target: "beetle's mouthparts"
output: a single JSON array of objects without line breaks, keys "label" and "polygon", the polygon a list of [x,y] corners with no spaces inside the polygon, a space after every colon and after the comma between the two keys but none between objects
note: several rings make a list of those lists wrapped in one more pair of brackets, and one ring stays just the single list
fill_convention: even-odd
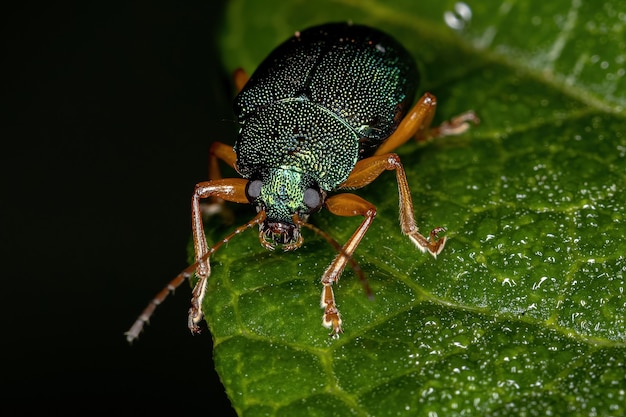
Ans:
[{"label": "beetle's mouthparts", "polygon": [[266,221],[260,225],[259,239],[262,245],[268,249],[273,250],[277,246],[282,246],[283,250],[287,251],[294,250],[300,247],[303,241],[303,238],[300,233],[300,226],[298,225],[286,223],[278,221]]}]

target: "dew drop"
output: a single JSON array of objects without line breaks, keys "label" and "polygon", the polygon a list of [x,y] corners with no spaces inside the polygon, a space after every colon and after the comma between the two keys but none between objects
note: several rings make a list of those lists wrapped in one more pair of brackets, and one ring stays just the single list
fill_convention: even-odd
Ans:
[{"label": "dew drop", "polygon": [[444,14],[444,20],[447,25],[451,28],[455,30],[460,30],[464,29],[467,24],[471,21],[472,16],[472,12],[470,7],[466,3],[462,2],[457,2],[454,6],[454,11],[446,11]]}]

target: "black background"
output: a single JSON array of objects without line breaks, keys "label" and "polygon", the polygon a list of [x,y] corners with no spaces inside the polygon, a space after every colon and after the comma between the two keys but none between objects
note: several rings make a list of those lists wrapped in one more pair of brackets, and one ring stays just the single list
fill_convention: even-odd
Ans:
[{"label": "black background", "polygon": [[194,183],[206,179],[208,147],[214,138],[231,143],[236,131],[231,108],[232,90],[229,77],[222,68],[216,43],[223,17],[224,1],[153,2],[149,1],[20,4],[2,12],[2,73],[1,174],[2,312],[0,412],[5,415],[153,415],[198,413],[225,416],[234,415],[211,362],[211,337],[207,330],[200,336],[191,336],[185,324],[191,290],[185,284],[161,306],[139,341],[129,347],[123,335],[153,295],[186,266],[186,249],[190,236],[190,199]]}]

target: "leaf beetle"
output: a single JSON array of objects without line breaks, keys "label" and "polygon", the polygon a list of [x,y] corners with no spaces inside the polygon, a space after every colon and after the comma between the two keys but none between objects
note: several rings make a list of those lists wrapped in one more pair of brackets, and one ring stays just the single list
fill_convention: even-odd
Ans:
[{"label": "leaf beetle", "polygon": [[[323,325],[331,329],[330,336],[338,336],[344,330],[332,287],[348,263],[354,263],[352,256],[376,216],[376,206],[357,195],[340,191],[360,188],[369,184],[386,170],[395,170],[399,195],[399,219],[401,230],[420,250],[436,257],[444,247],[446,239],[437,235],[445,229],[436,226],[427,237],[419,233],[415,220],[412,199],[404,168],[394,149],[413,138],[417,140],[462,133],[479,120],[471,110],[437,127],[429,128],[436,109],[436,97],[427,92],[411,107],[419,80],[417,68],[408,51],[389,35],[367,26],[348,23],[328,23],[298,32],[271,52],[249,79],[242,70],[236,70],[234,77],[238,94],[233,104],[240,128],[234,147],[218,142],[211,144],[209,155],[209,180],[196,185],[192,198],[192,228],[196,262],[183,271],[153,299],[126,334],[128,342],[136,339],[156,307],[177,287],[195,272],[198,279],[193,291],[187,324],[192,333],[200,333],[199,322],[204,318],[201,308],[211,270],[209,258],[220,246],[248,228],[258,225],[260,243],[269,250],[279,247],[287,251],[297,249],[302,243],[301,226],[312,227],[306,222],[311,214],[323,208],[338,216],[363,216],[362,223],[338,252],[321,277],[322,291]],[[206,198],[218,206],[225,201],[253,204],[257,215],[211,248],[205,238],[201,203]],[[243,178],[222,178],[218,164],[220,160],[236,170]]]}]

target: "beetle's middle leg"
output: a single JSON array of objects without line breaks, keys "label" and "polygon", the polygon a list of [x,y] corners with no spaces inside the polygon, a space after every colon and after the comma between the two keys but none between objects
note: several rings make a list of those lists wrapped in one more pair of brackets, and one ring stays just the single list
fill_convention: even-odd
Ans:
[{"label": "beetle's middle leg", "polygon": [[[217,141],[212,143],[209,152],[209,180],[216,180],[222,178],[221,171],[219,165],[219,160],[223,161],[230,167],[236,170],[236,154],[232,146],[227,145],[221,142]],[[224,200],[216,196],[212,196],[208,203],[203,203],[201,207],[203,215],[207,217],[217,214],[221,214],[224,218],[225,223],[232,223],[232,213],[224,210]],[[238,68],[233,73],[233,80],[237,94],[241,91],[249,79],[248,75],[242,68]]]},{"label": "beetle's middle leg", "polygon": [[[209,159],[208,163],[209,169],[209,181],[223,179],[219,165],[220,160],[226,163],[227,165],[236,170],[236,154],[233,147],[218,141],[211,143],[209,151]],[[224,218],[226,224],[232,223],[232,213],[224,210],[224,200],[217,195],[212,195],[207,203],[201,203],[201,209],[202,213],[205,218],[212,216],[216,214],[221,214]]]},{"label": "beetle's middle leg", "polygon": [[370,183],[374,180],[385,170],[395,170],[398,185],[399,199],[399,213],[401,229],[421,251],[429,253],[435,257],[442,251],[446,241],[445,237],[439,238],[437,234],[445,230],[441,227],[437,227],[431,231],[428,239],[419,233],[414,217],[412,198],[405,172],[398,155],[393,153],[381,155],[377,155],[358,161],[348,178],[338,187],[342,189],[360,188]]},{"label": "beetle's middle leg", "polygon": [[394,132],[376,151],[374,155],[381,155],[391,152],[412,138],[422,141],[432,138],[460,134],[466,131],[470,127],[469,122],[478,123],[479,119],[473,111],[468,111],[459,115],[448,121],[443,122],[441,125],[431,128],[431,124],[436,110],[437,100],[435,96],[429,93],[425,93],[403,119]]}]

